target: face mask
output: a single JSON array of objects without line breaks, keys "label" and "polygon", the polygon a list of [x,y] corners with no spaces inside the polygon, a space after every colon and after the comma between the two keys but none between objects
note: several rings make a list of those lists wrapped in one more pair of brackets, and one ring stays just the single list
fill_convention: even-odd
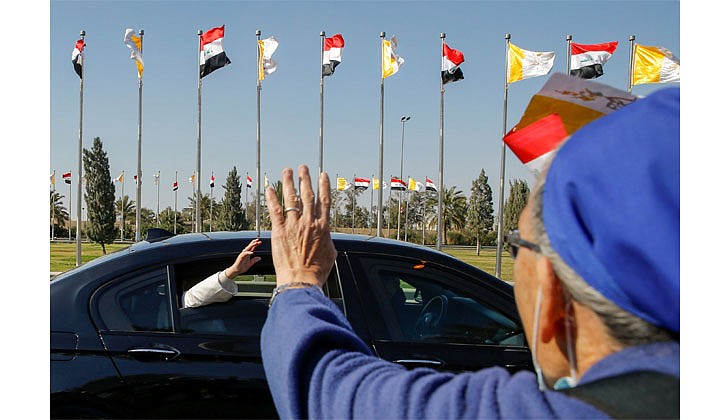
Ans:
[{"label": "face mask", "polygon": [[542,298],[542,287],[539,285],[534,313],[534,320],[532,334],[532,360],[537,378],[540,391],[545,391],[546,387],[542,371],[537,359],[538,327],[539,321],[540,309]]}]

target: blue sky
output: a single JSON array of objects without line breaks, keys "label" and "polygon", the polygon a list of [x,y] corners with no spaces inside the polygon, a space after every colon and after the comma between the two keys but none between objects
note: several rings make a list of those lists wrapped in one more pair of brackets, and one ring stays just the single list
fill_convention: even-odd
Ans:
[{"label": "blue sky", "polygon": [[[223,44],[232,64],[202,79],[202,188],[209,193],[208,179],[213,171],[216,178],[215,196],[221,199],[225,177],[233,166],[254,176],[256,159],[256,29],[262,30],[262,37],[275,36],[281,44],[274,56],[279,69],[264,81],[261,96],[261,171],[276,181],[282,168],[307,163],[314,170],[318,165],[319,115],[320,31],[343,34],[346,44],[341,65],[325,82],[324,169],[333,177],[371,176],[378,174],[380,107],[380,32],[399,37],[398,53],[407,61],[399,73],[385,79],[384,178],[399,174],[403,114],[412,117],[405,127],[403,176],[423,181],[426,176],[438,183],[440,32],[446,33],[448,46],[464,52],[464,80],[445,86],[444,183],[470,194],[471,182],[483,167],[498,200],[503,115],[505,34],[510,33],[512,43],[532,51],[557,51],[553,72],[566,70],[566,34],[581,44],[619,41],[619,46],[599,82],[627,90],[628,37],[635,34],[637,44],[665,46],[680,58],[680,11],[678,2],[601,2],[511,1],[442,2],[268,2],[246,1],[198,2],[187,1],[107,2],[50,1],[50,172],[56,170],[58,191],[67,196],[69,188],[60,181],[60,172],[76,171],[79,121],[79,82],[69,59],[80,30],[86,30],[83,148],[90,148],[94,137],[100,137],[109,156],[112,177],[126,171],[125,193],[135,200],[131,174],[136,173],[138,96],[136,69],[123,42],[124,28],[145,29],[142,132],[143,207],[157,209],[157,193],[151,174],[161,171],[160,209],[173,205],[172,183],[177,170],[180,184],[178,208],[185,206],[193,188],[187,180],[196,168],[197,138],[197,31],[227,25]],[[530,98],[548,78],[540,77],[511,84],[509,89],[507,123],[509,129],[518,121]],[[530,172],[507,150],[506,179],[532,179]],[[666,85],[639,85],[632,92],[641,96]]]}]

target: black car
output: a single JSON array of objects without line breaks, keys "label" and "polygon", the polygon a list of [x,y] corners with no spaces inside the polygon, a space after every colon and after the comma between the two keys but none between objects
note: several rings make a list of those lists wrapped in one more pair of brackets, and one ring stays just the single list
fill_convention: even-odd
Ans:
[{"label": "black car", "polygon": [[[259,339],[276,279],[270,252],[270,232],[261,232],[262,245],[254,252],[263,259],[238,278],[239,293],[229,301],[196,308],[181,308],[181,283],[202,279],[230,265],[241,250],[257,235],[255,231],[186,234],[177,236],[154,229],[146,240],[59,275],[50,282],[51,312],[51,418],[276,418],[277,414],[264,376]],[[513,371],[533,368],[514,301],[511,285],[448,255],[428,248],[392,240],[354,235],[332,234],[339,257],[323,291],[343,310],[356,332],[379,357],[410,367],[428,367],[441,370],[463,371],[498,365]],[[401,299],[395,302],[387,286],[394,284]]]}]

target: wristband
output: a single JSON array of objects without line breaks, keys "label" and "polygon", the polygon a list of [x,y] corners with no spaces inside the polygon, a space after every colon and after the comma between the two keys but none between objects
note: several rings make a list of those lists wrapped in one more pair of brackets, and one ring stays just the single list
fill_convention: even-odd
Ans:
[{"label": "wristband", "polygon": [[294,288],[315,287],[320,293],[324,294],[323,290],[317,284],[305,282],[291,282],[278,286],[273,290],[271,298],[270,298],[268,307],[271,307],[275,298],[281,293],[289,289]]}]

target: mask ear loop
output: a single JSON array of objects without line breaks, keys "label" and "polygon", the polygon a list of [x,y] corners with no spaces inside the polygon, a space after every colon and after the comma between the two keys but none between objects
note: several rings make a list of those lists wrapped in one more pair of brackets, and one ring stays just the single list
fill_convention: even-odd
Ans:
[{"label": "mask ear loop", "polygon": [[570,373],[570,377],[566,378],[569,383],[569,385],[573,387],[576,383],[576,374],[577,376],[574,350],[574,346],[571,325],[571,316],[572,298],[564,291],[564,299],[566,300],[565,307],[565,323],[567,347],[567,352],[569,363]]},{"label": "mask ear loop", "polygon": [[539,285],[539,288],[537,294],[536,304],[534,314],[534,322],[531,336],[533,343],[531,343],[532,351],[532,361],[538,382],[538,386],[541,391],[545,391],[546,387],[541,368],[537,360],[537,350],[539,317],[542,299],[542,286]]}]

